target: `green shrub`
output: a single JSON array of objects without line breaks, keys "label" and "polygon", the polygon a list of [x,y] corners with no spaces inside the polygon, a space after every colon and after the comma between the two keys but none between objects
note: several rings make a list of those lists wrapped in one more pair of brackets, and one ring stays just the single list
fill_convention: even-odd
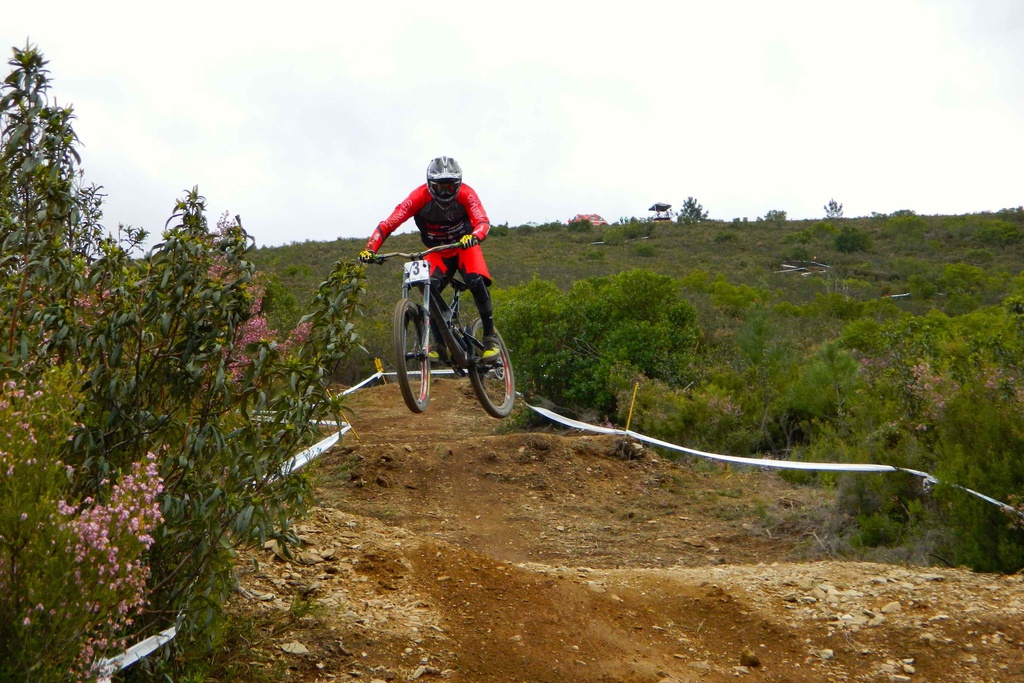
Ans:
[{"label": "green shrub", "polygon": [[915,300],[928,300],[935,296],[937,289],[934,283],[921,275],[914,274],[909,277],[908,282],[909,292]]},{"label": "green shrub", "polygon": [[970,249],[965,252],[964,259],[969,262],[976,264],[981,264],[986,265],[992,263],[995,257],[991,251],[987,249]]},{"label": "green shrub", "polygon": [[656,247],[653,244],[646,243],[636,245],[633,249],[633,254],[640,258],[650,258],[656,255],[657,251]]},{"label": "green shrub", "polygon": [[53,456],[66,450],[67,435],[73,433],[78,377],[66,367],[44,372],[38,383],[7,380],[0,389],[0,432],[6,435],[0,453],[0,555],[0,654],[5,680],[61,681],[90,679],[95,659],[124,648],[124,636],[131,622],[146,605],[147,551],[153,541],[151,534],[161,515],[156,499],[162,485],[152,455],[115,475],[102,503],[79,499],[74,491],[75,469]]},{"label": "green shrub", "polygon": [[[629,419],[632,430],[670,442],[705,451],[734,454],[751,452],[757,444],[757,435],[746,422],[739,404],[729,390],[711,383],[697,387],[684,389],[670,386],[664,382],[645,377],[626,363],[614,367],[609,383],[617,395],[617,421],[624,426]],[[632,404],[633,411],[631,420],[628,413]],[[636,388],[634,401],[634,384]]]},{"label": "green shrub", "polygon": [[817,238],[825,238],[832,237],[839,233],[839,229],[835,225],[832,220],[827,220],[816,223],[813,228],[813,235]]},{"label": "green shrub", "polygon": [[852,355],[835,344],[824,344],[812,358],[802,364],[797,378],[789,387],[785,397],[785,409],[796,419],[804,423],[802,429],[805,435],[827,423],[844,432],[848,427],[849,402],[862,390],[863,380],[859,373],[859,365]]},{"label": "green shrub", "polygon": [[923,218],[912,213],[906,215],[896,211],[887,221],[884,230],[885,234],[896,240],[897,244],[904,248],[919,248],[927,231],[927,224]]},{"label": "green shrub", "polygon": [[891,265],[892,271],[904,278],[908,278],[912,275],[919,275],[929,277],[933,275],[934,269],[934,265],[922,259],[913,257],[902,256],[892,258]]},{"label": "green shrub", "polygon": [[[936,445],[939,460],[937,473],[941,481],[958,484],[1004,501],[1024,490],[1024,461],[1019,457],[1024,450],[1024,433],[1014,425],[1024,424],[1024,382],[1000,370],[990,368],[946,398],[946,406],[936,424]],[[1015,523],[998,508],[977,499],[960,489],[941,487],[938,494],[950,503],[951,523],[957,538],[956,561],[981,571],[1015,571],[1024,565],[1024,527]]]},{"label": "green shrub", "polygon": [[696,292],[711,292],[711,278],[708,271],[696,269],[680,279],[680,283],[684,288],[692,290]]},{"label": "green shrub", "polygon": [[652,233],[655,225],[653,221],[638,221],[628,223],[622,226],[623,234],[627,240],[635,240],[644,237],[649,237]]},{"label": "green shrub", "polygon": [[807,230],[801,230],[796,232],[788,234],[782,237],[781,242],[783,244],[807,244],[812,241],[812,234]]},{"label": "green shrub", "polygon": [[851,226],[844,226],[834,240],[834,246],[836,250],[842,253],[849,253],[861,251],[870,251],[871,247],[871,240],[870,236],[867,232]]},{"label": "green shrub", "polygon": [[604,229],[602,241],[606,244],[614,246],[623,244],[626,239],[626,232],[623,226],[610,226]]},{"label": "green shrub", "polygon": [[869,515],[862,515],[857,518],[857,530],[853,536],[852,543],[855,547],[867,547],[890,546],[900,541],[903,534],[903,523],[882,513],[874,513]]},{"label": "green shrub", "polygon": [[764,298],[764,293],[754,288],[746,285],[729,283],[722,274],[717,274],[711,285],[711,290],[715,305],[732,315],[736,315]]},{"label": "green shrub", "polygon": [[787,258],[799,261],[807,261],[812,260],[812,252],[807,246],[803,246],[792,247],[788,252]]},{"label": "green shrub", "polygon": [[538,280],[497,293],[495,307],[497,321],[514,354],[513,360],[522,384],[559,404],[609,415],[615,407],[615,394],[608,383],[612,367],[625,362],[646,376],[673,383],[684,381],[690,374],[689,368],[697,335],[695,312],[692,306],[680,297],[678,284],[670,278],[641,270],[632,270],[607,278],[593,278],[576,282],[569,293],[563,294],[552,283]]},{"label": "green shrub", "polygon": [[937,284],[948,294],[979,295],[991,294],[1001,291],[1009,277],[1003,273],[993,273],[980,267],[962,263],[953,263],[945,266]]},{"label": "green shrub", "polygon": [[997,219],[983,221],[976,234],[976,239],[984,244],[1004,247],[1017,244],[1024,240],[1024,228],[1020,225]]},{"label": "green shrub", "polygon": [[781,317],[797,317],[806,316],[806,308],[792,303],[788,301],[781,301],[773,306],[772,309],[774,313]]}]

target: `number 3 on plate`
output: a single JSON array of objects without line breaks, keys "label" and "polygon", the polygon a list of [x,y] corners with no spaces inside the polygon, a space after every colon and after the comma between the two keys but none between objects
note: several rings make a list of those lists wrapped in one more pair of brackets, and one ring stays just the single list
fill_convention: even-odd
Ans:
[{"label": "number 3 on plate", "polygon": [[404,265],[406,282],[413,283],[423,282],[429,280],[429,263],[425,260],[418,260],[408,262]]}]

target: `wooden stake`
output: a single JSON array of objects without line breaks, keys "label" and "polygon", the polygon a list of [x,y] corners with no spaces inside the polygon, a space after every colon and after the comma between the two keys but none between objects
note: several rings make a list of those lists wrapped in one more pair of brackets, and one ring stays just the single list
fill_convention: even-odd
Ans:
[{"label": "wooden stake", "polygon": [[627,419],[626,430],[627,432],[630,426],[632,416],[639,382],[636,382],[635,384],[630,407]]}]

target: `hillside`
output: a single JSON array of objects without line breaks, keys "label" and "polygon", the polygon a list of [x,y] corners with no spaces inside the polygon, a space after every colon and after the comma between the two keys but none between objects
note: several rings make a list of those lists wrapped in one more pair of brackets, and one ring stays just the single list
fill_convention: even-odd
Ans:
[{"label": "hillside", "polygon": [[[1024,263],[1024,210],[1020,208],[958,216],[919,216],[910,211],[860,218],[790,221],[756,220],[708,221],[687,225],[670,222],[633,222],[581,231],[561,224],[516,227],[494,226],[484,248],[496,290],[504,290],[537,278],[567,290],[577,281],[639,268],[679,278],[699,271],[737,287],[750,287],[760,303],[803,306],[830,296],[854,303],[891,302],[893,310],[921,315],[935,309],[955,316],[999,301],[1014,289]],[[332,240],[255,249],[249,257],[272,282],[263,308],[272,326],[285,331],[293,327],[316,288],[339,259],[354,260],[366,238]],[[368,267],[362,319],[355,323],[369,354],[349,360],[349,381],[372,369],[372,357],[387,357],[390,347],[390,312],[400,293],[400,269],[393,265]],[[812,314],[817,320],[802,322],[798,343],[807,349],[838,334],[837,319],[847,314],[842,305],[827,305]],[[737,314],[693,290],[686,295],[698,308],[703,326],[712,334],[721,329],[730,336]],[[423,247],[414,228],[405,227],[387,241],[383,251],[415,251]],[[788,271],[782,264],[811,261],[828,266],[807,271]],[[501,326],[501,306],[494,313]]]},{"label": "hillside", "polygon": [[245,653],[234,678],[273,673],[274,681],[617,681],[661,683],[745,679],[753,681],[1008,681],[1024,679],[1024,577],[973,574],[963,569],[927,569],[812,558],[822,548],[813,526],[828,502],[822,490],[791,486],[770,472],[672,463],[649,451],[634,459],[623,459],[613,438],[550,430],[506,434],[506,425],[484,416],[464,381],[436,381],[429,411],[419,416],[408,413],[394,384],[360,391],[351,400],[353,432],[316,464],[317,499],[299,531],[308,544],[295,561],[285,561],[270,552],[239,558],[243,595],[233,609],[257,623],[258,647]]},{"label": "hillside", "polygon": [[[831,287],[863,299],[908,292],[913,276],[935,280],[946,265],[960,263],[1017,276],[1024,262],[1024,211],[1018,208],[989,213],[949,216],[920,216],[907,212],[861,218],[789,221],[708,221],[687,225],[672,222],[632,223],[575,231],[560,223],[534,227],[494,226],[484,248],[496,288],[506,288],[537,277],[566,288],[579,279],[607,275],[638,267],[676,276],[698,269],[725,275],[730,282],[775,289],[783,299],[799,303]],[[365,237],[257,248],[250,256],[260,269],[280,279],[284,289],[303,303],[338,259],[354,259],[365,244]],[[369,268],[368,302],[392,302],[398,295],[394,269]],[[778,273],[783,261],[812,259],[830,266],[827,278]],[[415,229],[407,226],[387,240],[384,251],[414,251],[422,246]],[[901,301],[900,305],[919,312],[947,303],[928,296]],[[844,234],[862,238],[836,241]]]}]

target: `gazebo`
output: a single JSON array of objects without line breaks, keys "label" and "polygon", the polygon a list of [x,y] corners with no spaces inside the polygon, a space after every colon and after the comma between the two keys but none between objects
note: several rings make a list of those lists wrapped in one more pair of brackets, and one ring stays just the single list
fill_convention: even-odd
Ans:
[{"label": "gazebo", "polygon": [[671,206],[670,204],[659,202],[652,205],[648,210],[656,213],[653,218],[654,221],[671,221],[671,216],[670,212]]}]

